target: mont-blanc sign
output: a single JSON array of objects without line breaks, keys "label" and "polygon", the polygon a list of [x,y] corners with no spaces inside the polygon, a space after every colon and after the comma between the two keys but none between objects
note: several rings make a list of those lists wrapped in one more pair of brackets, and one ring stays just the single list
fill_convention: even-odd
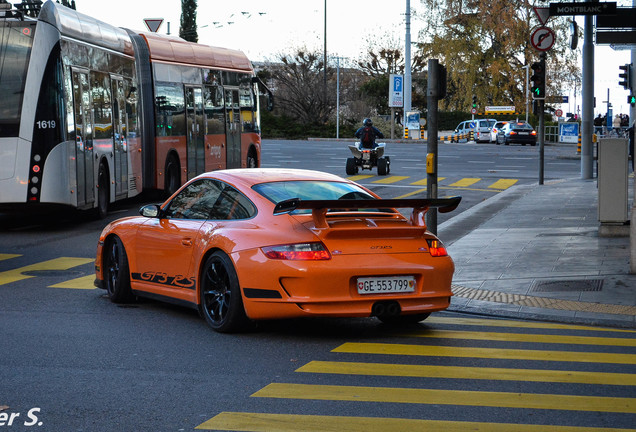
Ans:
[{"label": "mont-blanc sign", "polygon": [[617,2],[583,2],[581,3],[550,3],[549,10],[549,15],[552,16],[577,15],[615,15],[617,10]]}]

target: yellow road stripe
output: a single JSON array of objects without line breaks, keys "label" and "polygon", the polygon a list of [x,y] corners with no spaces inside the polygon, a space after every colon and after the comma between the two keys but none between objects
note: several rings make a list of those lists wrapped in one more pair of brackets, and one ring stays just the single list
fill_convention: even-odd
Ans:
[{"label": "yellow road stripe", "polygon": [[453,317],[431,316],[425,321],[425,324],[433,324],[466,325],[501,327],[530,328],[543,329],[583,330],[588,331],[617,332],[636,333],[636,331],[627,329],[608,328],[576,325],[550,323],[527,321],[521,321],[502,319],[491,319],[469,318]]},{"label": "yellow road stripe", "polygon": [[462,179],[449,185],[449,186],[454,187],[467,187],[472,185],[480,181],[482,179],[478,178],[464,178]]},{"label": "yellow road stripe", "polygon": [[297,432],[301,430],[305,432],[395,432],[412,431],[445,432],[543,432],[547,431],[556,432],[635,432],[636,429],[625,429],[523,424],[489,423],[412,419],[371,417],[332,416],[285,414],[234,412],[223,412],[198,426],[194,429],[206,430],[242,431],[259,432]]},{"label": "yellow road stripe", "polygon": [[331,351],[333,352],[395,355],[430,356],[472,358],[484,358],[528,360],[582,362],[621,364],[636,364],[636,355],[632,354],[597,353],[591,352],[525,350],[509,349],[462,347],[426,346],[402,344],[370,343],[345,343]]},{"label": "yellow road stripe", "polygon": [[353,181],[357,181],[370,178],[372,177],[376,177],[373,175],[355,175],[353,176],[347,177],[347,179]]},{"label": "yellow road stripe", "polygon": [[449,390],[406,388],[322,385],[279,383],[271,383],[252,395],[252,397],[266,397],[270,398],[375,402],[450,405],[535,409],[553,409],[578,411],[624,413],[636,414],[636,398],[605,397],[499,392]]},{"label": "yellow road stripe", "polygon": [[497,189],[506,189],[512,186],[518,182],[518,180],[516,179],[499,179],[488,187],[488,188]]},{"label": "yellow road stripe", "polygon": [[403,195],[397,196],[396,199],[401,199],[405,198],[421,193],[426,193],[427,191],[427,189],[418,189],[414,191]]},{"label": "yellow road stripe", "polygon": [[574,383],[604,385],[613,385],[636,386],[636,374],[570,371],[535,369],[521,369],[477,367],[441,366],[416,365],[377,363],[318,361],[312,361],[296,370],[295,372],[358,375],[385,376],[416,377],[423,378],[474,379],[512,381]]},{"label": "yellow road stripe", "polygon": [[404,336],[414,337],[456,339],[481,340],[511,341],[518,342],[551,343],[589,345],[616,346],[636,347],[636,339],[626,338],[613,338],[601,337],[579,336],[557,335],[531,334],[507,333],[485,332],[478,332],[447,330],[428,330],[422,332],[401,334]]},{"label": "yellow road stripe", "polygon": [[78,278],[77,278],[60,283],[52,285],[48,287],[55,288],[80,289],[87,289],[85,290],[95,289],[94,283],[95,279],[95,275],[90,275]]},{"label": "yellow road stripe", "polygon": [[387,177],[377,180],[376,180],[371,183],[378,184],[390,184],[398,182],[403,180],[409,178],[408,176],[389,176],[391,177]]},{"label": "yellow road stripe", "polygon": [[[426,178],[410,183],[411,185],[422,186],[426,186],[427,184],[427,178]],[[438,182],[443,180],[447,178],[445,177],[438,177]]]},{"label": "yellow road stripe", "polygon": [[34,277],[36,276],[24,275],[23,272],[32,271],[61,270],[67,270],[71,268],[93,262],[94,260],[90,258],[83,258],[61,257],[58,258],[19,268],[3,272],[0,273],[0,285],[8,284],[9,283]]},{"label": "yellow road stripe", "polygon": [[11,259],[14,258],[19,257],[22,255],[16,254],[10,254],[0,253],[0,261],[5,260]]}]

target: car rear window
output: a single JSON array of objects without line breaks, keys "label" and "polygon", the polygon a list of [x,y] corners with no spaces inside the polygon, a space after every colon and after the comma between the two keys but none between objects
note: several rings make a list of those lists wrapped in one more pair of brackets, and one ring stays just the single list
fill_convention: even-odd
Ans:
[{"label": "car rear window", "polygon": [[[255,185],[251,188],[275,204],[285,200],[296,198],[303,200],[327,200],[350,199],[377,199],[357,185],[349,183],[340,182],[320,181],[301,180],[299,181],[282,181],[263,183]],[[307,213],[311,210],[298,210],[293,213]]]}]

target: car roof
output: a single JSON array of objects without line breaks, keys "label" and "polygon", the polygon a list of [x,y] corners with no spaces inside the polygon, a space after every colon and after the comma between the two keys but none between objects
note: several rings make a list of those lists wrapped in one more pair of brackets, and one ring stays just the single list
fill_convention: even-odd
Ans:
[{"label": "car roof", "polygon": [[244,169],[232,169],[213,171],[199,175],[200,178],[215,178],[236,185],[241,185],[249,188],[257,184],[270,182],[295,180],[308,181],[326,181],[349,182],[339,176],[319,171],[300,169],[261,168],[246,168]]}]

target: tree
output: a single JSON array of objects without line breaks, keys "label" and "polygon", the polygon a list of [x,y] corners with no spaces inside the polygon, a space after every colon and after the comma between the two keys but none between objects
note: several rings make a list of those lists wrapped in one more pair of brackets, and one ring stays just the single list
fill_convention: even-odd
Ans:
[{"label": "tree", "polygon": [[182,13],[181,14],[179,36],[184,39],[191,42],[198,42],[197,23],[197,0],[181,0]]},{"label": "tree", "polygon": [[[376,39],[371,38],[367,40],[368,46],[367,51],[358,62],[358,66],[369,78],[361,87],[362,94],[366,97],[369,107],[374,109],[377,114],[391,114],[388,105],[389,74],[404,74],[405,62],[403,51],[403,43],[385,34]],[[421,87],[426,61],[416,52],[411,63],[413,89],[412,100],[414,106],[425,107],[426,95],[425,97],[426,83]]]},{"label": "tree", "polygon": [[324,124],[329,120],[335,109],[335,72],[333,68],[327,66],[327,81],[328,85],[326,95],[324,91],[324,70],[322,53],[309,52],[303,49],[298,49],[293,55],[279,54],[279,63],[269,64],[268,68],[274,83],[275,93],[278,110],[284,114],[303,124]]},{"label": "tree", "polygon": [[[438,58],[448,69],[447,97],[440,102],[443,108],[454,110],[466,110],[471,106],[473,94],[477,96],[479,107],[487,105],[515,105],[518,110],[523,110],[525,103],[525,71],[523,67],[538,59],[538,53],[530,46],[530,29],[535,26],[532,0],[521,0],[517,2],[506,0],[420,0],[431,13],[427,15],[421,41],[418,45],[419,54],[426,58]],[[567,22],[553,17],[550,25],[557,33],[556,44],[548,54],[548,95],[560,94],[565,83],[562,78],[579,75],[574,54],[566,49]]]}]

